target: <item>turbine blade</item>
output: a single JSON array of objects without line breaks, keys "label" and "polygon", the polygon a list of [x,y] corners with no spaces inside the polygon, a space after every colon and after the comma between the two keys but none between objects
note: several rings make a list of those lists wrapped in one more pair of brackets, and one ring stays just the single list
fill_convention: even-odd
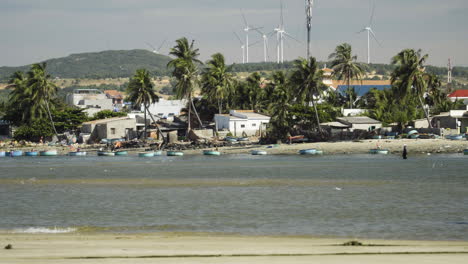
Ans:
[{"label": "turbine blade", "polygon": [[151,44],[147,42],[144,42],[154,51],[156,51],[156,48]]},{"label": "turbine blade", "polygon": [[241,44],[242,45],[244,45],[243,41],[241,39],[237,33],[235,32],[233,32]]},{"label": "turbine blade", "polygon": [[257,31],[264,28],[262,27],[257,27],[253,28],[250,28],[250,30],[255,30]]},{"label": "turbine blade", "polygon": [[249,47],[253,46],[261,42],[261,40],[254,42],[251,44],[249,44]]},{"label": "turbine blade", "polygon": [[373,25],[372,24],[375,12],[375,1],[371,0],[372,2],[372,9],[370,18],[369,22],[368,26],[369,24],[369,27]]},{"label": "turbine blade", "polygon": [[157,51],[159,52],[162,47],[163,47],[167,40],[166,38],[158,48]]},{"label": "turbine blade", "polygon": [[355,33],[358,34],[359,34],[367,30],[365,28],[360,31]]},{"label": "turbine blade", "polygon": [[370,32],[372,36],[380,47],[382,47],[382,46],[378,39],[377,39],[375,34],[371,28],[370,31]]},{"label": "turbine blade", "polygon": [[289,34],[290,33],[284,32],[285,35],[290,38],[294,40],[299,43],[300,43],[302,42],[298,40]]},{"label": "turbine blade", "polygon": [[281,1],[280,4],[280,16],[281,22],[281,26],[282,28],[284,24],[283,9],[283,1]]},{"label": "turbine blade", "polygon": [[246,18],[241,8],[240,12],[241,10],[241,14],[246,27],[248,27],[248,23]]}]

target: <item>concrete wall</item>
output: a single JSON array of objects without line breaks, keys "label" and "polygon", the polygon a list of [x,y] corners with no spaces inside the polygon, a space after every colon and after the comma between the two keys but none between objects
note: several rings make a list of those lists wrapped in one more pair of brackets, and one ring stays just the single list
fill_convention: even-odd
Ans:
[{"label": "concrete wall", "polygon": [[[168,120],[172,120],[174,116],[179,116],[182,109],[186,107],[187,103],[187,100],[168,100],[160,99],[158,103],[153,104],[148,107],[149,112],[156,118],[158,117],[161,118],[167,118]],[[144,111],[144,108],[142,106],[141,111]]]},{"label": "concrete wall", "polygon": [[264,120],[234,120],[229,122],[230,124],[230,131],[234,136],[241,137],[244,133],[248,136],[254,136],[259,135],[261,131],[265,132],[266,128],[266,127],[269,122]]},{"label": "concrete wall", "polygon": [[370,131],[370,128],[373,127],[375,128],[373,129],[378,129],[382,127],[382,126],[381,122],[380,124],[352,124],[350,131],[359,130],[363,130]]}]

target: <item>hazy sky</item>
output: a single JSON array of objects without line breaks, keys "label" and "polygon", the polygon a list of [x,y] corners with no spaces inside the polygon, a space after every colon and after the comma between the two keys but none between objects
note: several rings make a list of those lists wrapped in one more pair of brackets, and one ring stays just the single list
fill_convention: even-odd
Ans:
[{"label": "hazy sky", "polygon": [[[280,22],[280,0],[0,0],[0,66],[17,66],[68,55],[74,53],[124,49],[150,49],[145,42],[158,46],[164,39],[169,40],[161,52],[167,54],[175,39],[185,36],[196,41],[196,45],[200,50],[202,60],[206,60],[215,52],[222,52],[229,62],[242,62],[240,44],[234,35],[233,30],[245,38],[240,8],[242,8],[250,24],[261,27],[268,33]],[[374,40],[371,44],[372,62],[388,63],[391,57],[404,48],[420,48],[430,55],[429,64],[446,65],[450,56],[456,65],[468,65],[468,0],[376,0],[375,16],[372,27],[383,46],[379,47]],[[365,33],[355,34],[369,22],[370,12],[370,0],[315,0],[312,36],[312,55],[321,60],[325,60],[337,45],[348,41],[361,62],[366,60],[367,38]],[[286,30],[302,42],[288,41],[285,45],[285,59],[289,60],[305,55],[305,21],[304,0],[284,0],[284,17]],[[250,61],[260,61],[264,58],[261,44],[250,47]],[[269,40],[271,61],[275,59],[276,38],[272,36]],[[260,35],[252,31],[250,37],[253,42],[260,39]]]}]

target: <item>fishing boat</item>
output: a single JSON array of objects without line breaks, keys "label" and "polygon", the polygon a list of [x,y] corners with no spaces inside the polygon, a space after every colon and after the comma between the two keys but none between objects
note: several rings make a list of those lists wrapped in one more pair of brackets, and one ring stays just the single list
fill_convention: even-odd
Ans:
[{"label": "fishing boat", "polygon": [[86,156],[87,154],[87,152],[83,151],[76,151],[72,152],[69,152],[68,155],[71,156]]},{"label": "fishing boat", "polygon": [[317,150],[315,149],[302,149],[304,150],[300,150],[299,153],[301,155],[315,155],[317,154]]},{"label": "fishing boat", "polygon": [[464,136],[462,135],[453,135],[449,138],[452,140],[463,140],[464,138]]},{"label": "fishing boat", "polygon": [[251,153],[253,155],[267,155],[267,152],[263,150],[252,150]]},{"label": "fishing boat", "polygon": [[34,156],[38,156],[38,152],[36,151],[26,151],[25,154],[25,156],[30,156],[28,157]]},{"label": "fishing boat", "polygon": [[140,157],[154,157],[154,153],[153,151],[149,151],[147,152],[139,152],[138,155]]},{"label": "fishing boat", "polygon": [[4,151],[0,151],[0,157],[5,157],[6,156],[6,152]]},{"label": "fishing boat", "polygon": [[57,150],[44,150],[46,151],[41,151],[39,152],[40,156],[57,156]]},{"label": "fishing boat", "polygon": [[23,155],[23,151],[19,150],[13,150],[15,151],[10,151],[8,156],[13,157],[19,157]]},{"label": "fishing boat", "polygon": [[183,156],[184,154],[183,152],[177,151],[167,151],[167,156]]},{"label": "fishing boat", "polygon": [[387,149],[370,149],[369,153],[372,154],[382,154],[384,155],[389,154],[389,150]]},{"label": "fishing boat", "polygon": [[162,151],[155,151],[154,154],[154,156],[162,156]]},{"label": "fishing boat", "polygon": [[316,155],[323,155],[323,150],[316,150]]},{"label": "fishing boat", "polygon": [[115,152],[115,156],[127,156],[128,154],[128,152],[123,150],[119,151],[115,151],[114,154]]},{"label": "fishing boat", "polygon": [[468,155],[468,149],[466,149],[462,152],[464,152],[464,155]]},{"label": "fishing boat", "polygon": [[222,154],[218,151],[208,150],[204,150],[203,153],[204,155],[215,156],[219,156]]},{"label": "fishing boat", "polygon": [[97,154],[99,156],[115,156],[115,153],[110,151],[98,151]]},{"label": "fishing boat", "polygon": [[237,138],[237,142],[238,141],[242,142],[249,141],[249,138],[247,137],[240,137],[242,138]]}]

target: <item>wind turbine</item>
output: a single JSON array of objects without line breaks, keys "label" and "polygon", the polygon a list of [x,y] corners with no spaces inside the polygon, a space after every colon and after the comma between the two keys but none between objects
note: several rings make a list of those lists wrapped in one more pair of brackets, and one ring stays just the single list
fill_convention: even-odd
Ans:
[{"label": "wind turbine", "polygon": [[373,2],[371,14],[368,26],[367,26],[357,33],[359,34],[365,31],[367,31],[367,63],[369,64],[371,63],[370,50],[370,38],[372,34],[372,36],[379,46],[381,46],[381,45],[372,29],[372,24],[374,16],[375,10],[375,2]]},{"label": "wind turbine", "polygon": [[245,31],[246,35],[245,50],[246,50],[245,54],[246,59],[246,63],[249,63],[249,31],[252,30],[256,30],[261,28],[255,28],[248,24],[247,20],[244,14],[241,9],[241,12],[245,26],[243,30]]},{"label": "wind turbine", "polygon": [[281,1],[280,25],[276,28],[274,28],[274,32],[276,32],[277,36],[277,63],[284,63],[284,42],[285,36],[290,38],[300,43],[300,41],[299,41],[293,37],[285,30],[283,12],[283,4]]},{"label": "wind turbine", "polygon": [[147,42],[146,43],[148,46],[152,48],[152,52],[156,54],[160,54],[160,51],[164,44],[165,44],[166,40],[166,38],[160,45],[157,49],[151,44]]},{"label": "wind turbine", "polygon": [[258,29],[255,29],[255,31],[256,31],[262,36],[263,44],[264,58],[264,62],[267,62],[267,59],[269,59],[269,53],[268,51],[269,47],[268,40],[269,36],[275,32],[273,31],[268,34],[263,33],[263,32]]},{"label": "wind turbine", "polygon": [[242,56],[242,63],[245,64],[245,47],[246,47],[244,43],[242,41],[238,34],[235,31],[234,33],[235,35],[241,44]]}]

